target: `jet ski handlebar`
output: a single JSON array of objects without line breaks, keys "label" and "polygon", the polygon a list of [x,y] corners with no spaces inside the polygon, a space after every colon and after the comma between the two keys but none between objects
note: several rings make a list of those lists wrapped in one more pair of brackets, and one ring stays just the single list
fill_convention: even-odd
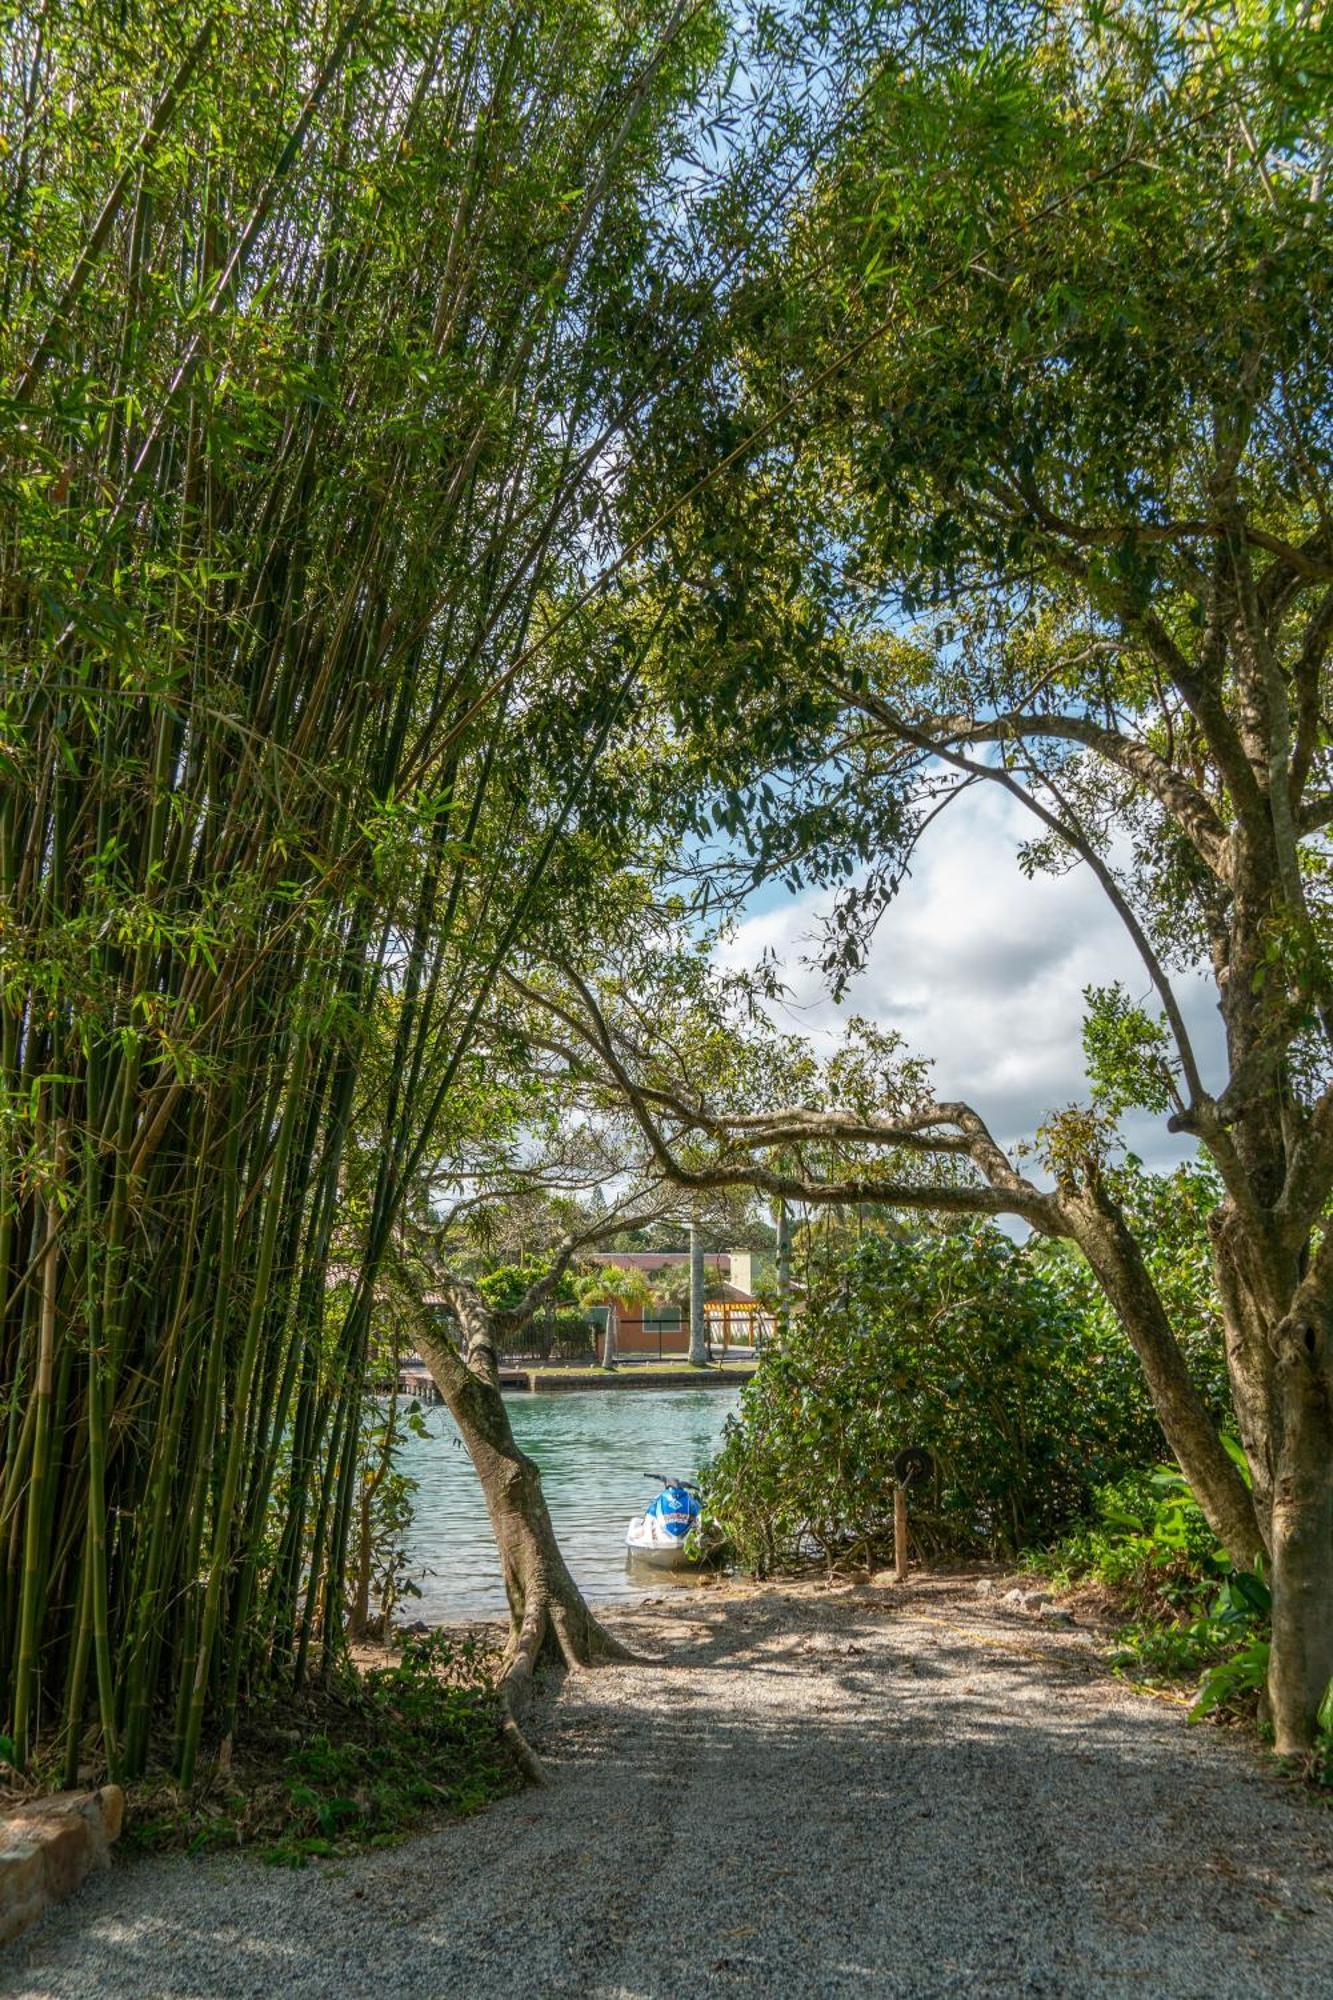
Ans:
[{"label": "jet ski handlebar", "polygon": [[677,1486],[692,1494],[698,1495],[698,1487],[689,1482],[657,1473],[643,1473],[645,1479],[656,1480],[664,1487]]}]

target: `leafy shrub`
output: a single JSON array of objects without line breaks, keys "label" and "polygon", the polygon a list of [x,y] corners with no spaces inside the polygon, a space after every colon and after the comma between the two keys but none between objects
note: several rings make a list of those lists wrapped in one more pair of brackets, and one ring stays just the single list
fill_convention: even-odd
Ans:
[{"label": "leafy shrub", "polygon": [[1257,1634],[1209,1668],[1201,1677],[1198,1695],[1191,1712],[1191,1720],[1200,1720],[1227,1710],[1241,1710],[1253,1714],[1266,1683],[1270,1653],[1270,1640]]},{"label": "leafy shrub", "polygon": [[893,1456],[909,1444],[932,1454],[935,1475],[912,1493],[913,1529],[919,1545],[935,1553],[1006,1553],[1051,1540],[1090,1508],[1095,1490],[1160,1457],[1163,1442],[1132,1351],[1118,1327],[1084,1311],[1045,1260],[988,1227],[903,1241],[877,1236],[862,1242],[818,1292],[779,1348],[765,1355],[706,1477],[708,1507],[724,1526],[742,1561],[762,1569],[812,1553],[876,1552],[889,1546]]},{"label": "leafy shrub", "polygon": [[1094,1520],[1071,1531],[1051,1551],[1028,1553],[1029,1564],[1063,1585],[1094,1580],[1115,1593],[1127,1610],[1150,1622],[1199,1614],[1227,1572],[1228,1561],[1179,1471],[1160,1465],[1097,1489]]},{"label": "leafy shrub", "polygon": [[1200,1677],[1190,1719],[1198,1721],[1214,1715],[1243,1713],[1253,1717],[1266,1680],[1269,1652],[1268,1615],[1234,1589],[1239,1581],[1263,1589],[1257,1577],[1231,1577],[1200,1614],[1188,1619],[1157,1618],[1133,1623],[1122,1630],[1109,1657],[1112,1664],[1137,1676]]},{"label": "leafy shrub", "polygon": [[249,1716],[241,1755],[225,1775],[187,1802],[174,1786],[138,1788],[127,1840],[140,1848],[186,1847],[190,1851],[251,1845],[275,1865],[302,1866],[307,1860],[395,1842],[430,1813],[469,1814],[514,1788],[516,1773],[503,1747],[496,1684],[497,1656],[487,1641],[435,1631],[406,1638],[400,1658],[385,1667],[346,1676],[329,1691],[259,1706]]},{"label": "leafy shrub", "polygon": [[1271,1595],[1261,1576],[1233,1570],[1179,1472],[1164,1465],[1098,1492],[1098,1520],[1069,1534],[1051,1553],[1030,1557],[1032,1565],[1063,1584],[1094,1581],[1108,1588],[1137,1616],[1119,1632],[1111,1663],[1136,1675],[1200,1676],[1191,1720],[1256,1713],[1268,1671]]},{"label": "leafy shrub", "polygon": [[[521,1264],[506,1264],[497,1266],[478,1279],[478,1288],[489,1305],[500,1310],[513,1310],[520,1306],[531,1289],[546,1275],[549,1265],[541,1262]],[[553,1301],[558,1307],[572,1307],[578,1302],[573,1277],[566,1270],[557,1282],[552,1295]]]}]

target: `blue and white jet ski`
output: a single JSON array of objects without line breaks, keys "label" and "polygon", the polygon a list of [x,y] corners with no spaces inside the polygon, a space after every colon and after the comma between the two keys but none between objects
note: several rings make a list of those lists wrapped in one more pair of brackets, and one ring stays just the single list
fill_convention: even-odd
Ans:
[{"label": "blue and white jet ski", "polygon": [[684,1564],[686,1539],[692,1526],[701,1516],[701,1505],[693,1485],[658,1474],[644,1476],[660,1479],[662,1489],[644,1513],[631,1519],[626,1534],[626,1545],[630,1555],[639,1560],[658,1567],[673,1568]]}]

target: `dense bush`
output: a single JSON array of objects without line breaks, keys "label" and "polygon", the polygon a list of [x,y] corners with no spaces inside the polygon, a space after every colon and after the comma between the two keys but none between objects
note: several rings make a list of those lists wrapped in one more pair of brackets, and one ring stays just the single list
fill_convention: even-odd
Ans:
[{"label": "dense bush", "polygon": [[[1159,1460],[1165,1448],[1132,1349],[1109,1315],[1093,1309],[1082,1270],[1066,1260],[1018,1246],[987,1227],[904,1242],[877,1235],[861,1243],[820,1287],[781,1347],[766,1356],[707,1474],[707,1502],[746,1562],[762,1569],[808,1554],[881,1553],[888,1544],[894,1455],[905,1446],[924,1447],[933,1457],[934,1474],[913,1493],[913,1528],[919,1546],[929,1552],[1006,1554],[1047,1543],[1091,1510],[1095,1490]],[[1216,1379],[1215,1332],[1203,1313],[1190,1341],[1206,1378]]]},{"label": "dense bush", "polygon": [[[1194,1379],[1221,1426],[1232,1420],[1221,1323],[1212,1281],[1208,1219],[1222,1196],[1217,1172],[1202,1160],[1184,1164],[1168,1175],[1148,1174],[1133,1157],[1106,1177],[1141,1247],[1155,1288],[1167,1312]],[[1029,1254],[1086,1322],[1098,1342],[1110,1342],[1129,1354],[1116,1317],[1082,1256],[1067,1242],[1036,1242]],[[1159,1444],[1153,1458],[1163,1455]]]},{"label": "dense bush", "polygon": [[[546,1274],[549,1265],[539,1262],[519,1264],[510,1263],[497,1266],[478,1278],[478,1288],[489,1305],[500,1310],[514,1310],[520,1306],[530,1291]],[[551,1305],[557,1309],[577,1306],[577,1294],[573,1278],[566,1270],[557,1282],[551,1296]]]},{"label": "dense bush", "polygon": [[[595,1329],[586,1312],[579,1305],[575,1281],[567,1271],[557,1281],[547,1308],[535,1316],[522,1330],[513,1343],[514,1351],[548,1360],[554,1357],[567,1360],[582,1360],[593,1353]],[[486,1303],[500,1310],[513,1310],[521,1304],[533,1286],[545,1275],[546,1266],[538,1263],[500,1265],[477,1280]]]},{"label": "dense bush", "polygon": [[[1104,1587],[1130,1619],[1118,1632],[1110,1657],[1114,1665],[1136,1676],[1198,1678],[1191,1718],[1256,1716],[1267,1674],[1271,1623],[1271,1596],[1262,1576],[1233,1570],[1179,1471],[1161,1465],[1149,1473],[1139,1473],[1098,1492],[1096,1516],[1034,1562],[1060,1585],[1091,1583]],[[1312,1774],[1319,1776],[1320,1747]]]}]

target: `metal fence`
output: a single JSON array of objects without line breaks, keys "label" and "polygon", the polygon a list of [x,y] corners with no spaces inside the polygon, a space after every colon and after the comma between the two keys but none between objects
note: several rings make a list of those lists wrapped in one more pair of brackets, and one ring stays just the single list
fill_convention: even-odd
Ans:
[{"label": "metal fence", "polygon": [[[607,1308],[594,1306],[584,1318],[568,1312],[537,1317],[524,1329],[519,1343],[496,1354],[500,1370],[557,1365],[592,1365],[598,1361]],[[777,1329],[774,1311],[756,1301],[705,1301],[705,1336],[710,1359],[720,1359],[737,1352],[758,1354]],[[688,1350],[688,1317],[680,1308],[669,1308],[660,1312],[620,1313],[617,1330],[617,1359],[625,1364],[682,1357]],[[432,1402],[439,1399],[421,1357],[414,1355],[405,1358],[398,1372],[398,1391]],[[378,1392],[387,1393],[390,1382],[372,1384]]]}]

